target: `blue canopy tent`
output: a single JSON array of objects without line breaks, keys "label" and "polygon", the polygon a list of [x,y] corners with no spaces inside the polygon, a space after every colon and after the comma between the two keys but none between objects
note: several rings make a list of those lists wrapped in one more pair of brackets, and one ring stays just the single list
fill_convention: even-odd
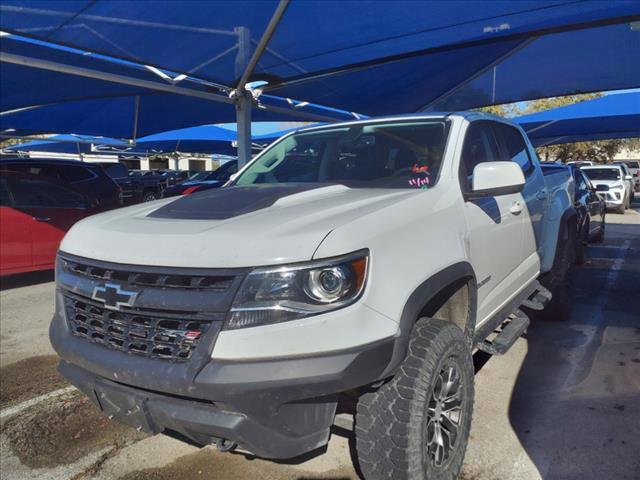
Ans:
[{"label": "blue canopy tent", "polygon": [[[430,109],[448,100],[458,108],[581,92],[638,87],[640,82],[638,37],[634,22],[640,20],[640,4],[634,0],[621,0],[616,2],[553,0],[510,2],[408,2],[343,1],[307,2],[298,0],[229,2],[157,1],[129,2],[124,10],[118,2],[103,1],[50,2],[6,0],[0,6],[0,27],[6,31],[175,72],[162,88],[175,88],[178,77],[193,79],[195,94],[184,91],[180,94],[203,96],[202,84],[215,89],[218,98],[221,85],[228,95],[224,98],[209,99],[234,105],[237,116],[241,160],[249,157],[251,112],[258,92],[244,87],[257,80],[269,82],[259,90],[276,95],[373,115]],[[121,80],[70,64],[48,63],[41,58],[17,53],[0,57],[3,61],[93,78]],[[557,67],[553,75],[539,76],[546,73],[541,58],[549,56]],[[507,80],[499,66],[514,61],[510,71],[518,75]],[[602,67],[608,60],[616,68],[611,73]],[[569,58],[574,62],[570,71],[561,62]]]},{"label": "blue canopy tent", "polygon": [[125,147],[127,144],[118,140],[104,137],[87,137],[64,134],[52,136],[42,140],[36,140],[10,146],[3,150],[13,152],[29,152],[33,151],[57,153],[88,153],[92,152],[92,145],[98,144],[107,145],[114,147]]},{"label": "blue canopy tent", "polygon": [[640,137],[640,91],[607,95],[595,99],[519,117],[514,119],[523,127],[534,145],[538,146],[554,144],[617,138],[627,138]]},{"label": "blue canopy tent", "polygon": [[[131,149],[137,151],[171,152],[175,151],[207,153],[235,154],[235,142],[237,142],[237,134],[235,130],[214,125],[204,125],[165,132],[140,138]],[[252,136],[254,148],[261,148],[284,135],[299,128],[279,130]],[[255,123],[252,128],[256,127]]]}]

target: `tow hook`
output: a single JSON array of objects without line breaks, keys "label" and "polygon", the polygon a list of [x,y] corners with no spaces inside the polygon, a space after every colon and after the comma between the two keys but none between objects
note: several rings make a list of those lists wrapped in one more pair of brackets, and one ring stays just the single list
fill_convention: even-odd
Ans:
[{"label": "tow hook", "polygon": [[237,447],[237,443],[230,441],[229,440],[220,438],[216,440],[215,444],[217,449],[221,452],[227,452],[232,450],[236,448]]}]

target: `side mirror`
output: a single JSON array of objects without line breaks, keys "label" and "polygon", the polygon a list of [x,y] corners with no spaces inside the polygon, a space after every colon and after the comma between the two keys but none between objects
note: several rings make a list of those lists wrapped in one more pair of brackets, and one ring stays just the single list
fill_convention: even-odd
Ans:
[{"label": "side mirror", "polygon": [[595,190],[598,192],[606,192],[610,190],[610,188],[608,185],[604,184],[598,184],[597,186],[596,184]]},{"label": "side mirror", "polygon": [[518,193],[524,189],[525,181],[523,171],[519,165],[510,161],[496,161],[494,162],[484,162],[475,166],[473,173],[472,191],[465,196],[470,199],[485,197],[490,197]]},{"label": "side mirror", "polygon": [[633,178],[631,175],[627,175],[623,178],[625,178],[625,180],[632,180]]}]

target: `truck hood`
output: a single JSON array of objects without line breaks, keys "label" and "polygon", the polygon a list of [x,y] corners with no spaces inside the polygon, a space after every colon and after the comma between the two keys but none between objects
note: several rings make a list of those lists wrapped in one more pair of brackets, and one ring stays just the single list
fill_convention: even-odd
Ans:
[{"label": "truck hood", "polygon": [[[86,219],[76,224],[65,237],[60,248],[64,252],[88,258],[126,264],[190,267],[244,267],[270,265],[310,260],[323,239],[333,230],[356,218],[374,213],[419,192],[414,190],[376,189],[353,189],[342,185],[289,184],[273,185],[236,186],[206,191],[186,196],[161,200],[103,213]],[[367,238],[362,238],[362,248],[367,246]]]}]

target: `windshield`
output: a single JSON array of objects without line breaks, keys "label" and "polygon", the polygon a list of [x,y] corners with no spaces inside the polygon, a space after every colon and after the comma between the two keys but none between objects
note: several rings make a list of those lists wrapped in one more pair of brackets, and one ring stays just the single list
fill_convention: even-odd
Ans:
[{"label": "windshield", "polygon": [[342,184],[357,188],[429,188],[435,184],[441,166],[449,122],[439,119],[370,124],[328,128],[295,134],[280,141],[270,148],[245,170],[234,184],[238,185],[298,183],[311,183]]},{"label": "windshield", "polygon": [[594,169],[583,169],[583,172],[587,175],[590,180],[619,180],[621,177],[619,168],[596,168]]}]

